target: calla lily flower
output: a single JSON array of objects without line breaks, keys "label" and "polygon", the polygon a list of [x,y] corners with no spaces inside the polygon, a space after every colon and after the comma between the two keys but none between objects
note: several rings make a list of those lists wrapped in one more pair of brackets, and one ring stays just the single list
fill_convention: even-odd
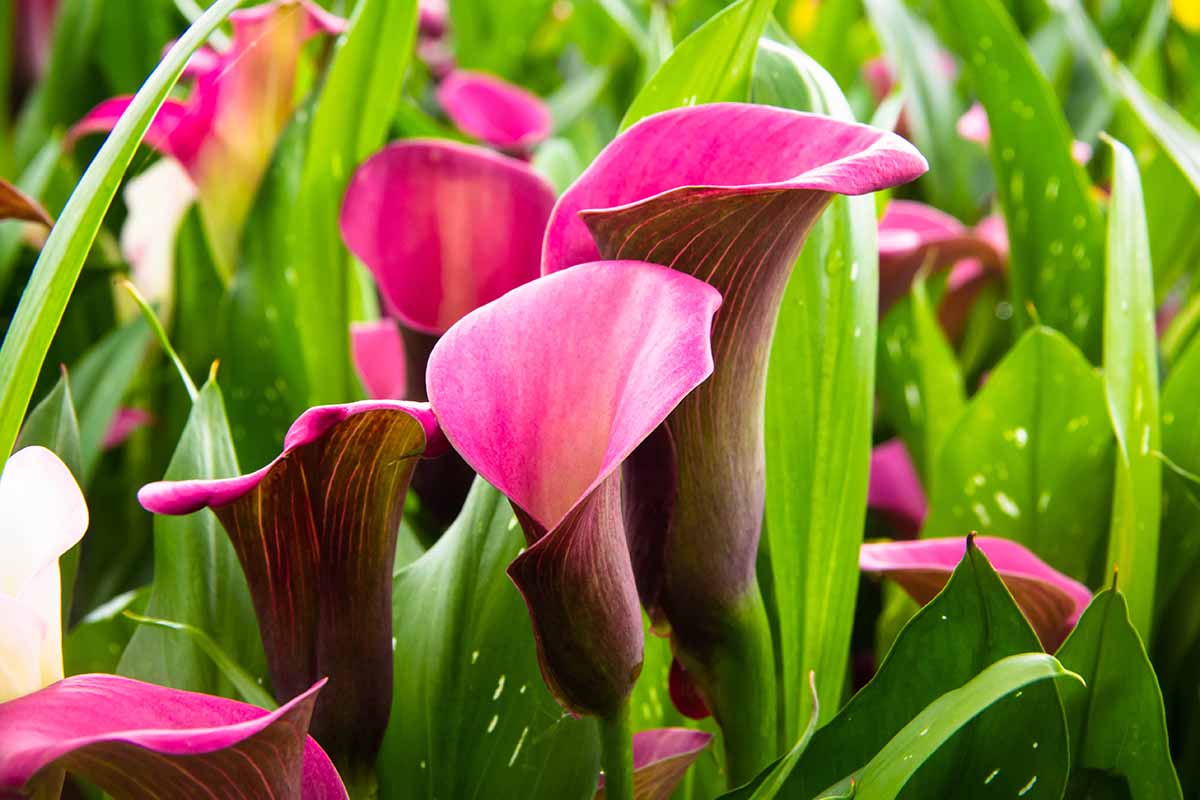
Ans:
[{"label": "calla lily flower", "polygon": [[[1085,586],[1048,566],[1022,545],[1000,537],[975,536],[974,541],[1004,582],[1036,632],[1045,649],[1053,653],[1074,626],[1091,600],[1092,594]],[[866,543],[860,550],[860,569],[865,572],[883,575],[898,582],[914,600],[923,605],[928,602],[940,591],[965,553],[967,538],[953,537],[900,542]]]},{"label": "calla lily flower", "polygon": [[463,132],[498,149],[524,154],[549,135],[554,124],[548,107],[541,99],[522,88],[486,73],[459,69],[451,72],[443,79],[437,90],[437,99],[451,121]]},{"label": "calla lily flower", "polygon": [[62,678],[60,557],[80,541],[88,525],[88,514],[83,495],[67,467],[53,452],[41,447],[27,447],[10,456],[0,475],[0,702],[32,692]]},{"label": "calla lily flower", "polygon": [[[975,142],[986,147],[990,141],[990,125],[986,111],[980,103],[976,102],[960,117],[957,123],[957,130],[960,136],[966,140]],[[1075,139],[1072,144],[1072,158],[1081,165],[1088,163],[1092,156],[1093,150],[1090,144]]]},{"label": "calla lily flower", "polygon": [[[295,106],[295,75],[303,43],[316,34],[340,34],[345,28],[345,21],[308,0],[277,0],[235,12],[229,17],[233,30],[233,45],[227,53],[201,50],[189,66],[188,74],[196,81],[188,101],[166,100],[145,135],[146,144],[179,161],[197,186],[201,211],[220,263],[228,270],[234,262],[238,236],[275,145]],[[71,140],[87,133],[110,132],[133,98],[121,97],[103,102],[86,115],[71,131]]]},{"label": "calla lily flower", "polygon": [[15,0],[15,30],[11,37],[14,50],[14,78],[17,85],[27,86],[37,81],[44,73],[48,64],[53,36],[53,30],[60,0]]},{"label": "calla lily flower", "polygon": [[907,294],[916,275],[922,268],[953,267],[946,293],[976,291],[981,280],[1002,274],[1008,258],[1008,245],[1002,217],[988,217],[974,230],[968,229],[953,217],[930,206],[912,201],[899,200],[890,202],[879,224],[878,237],[880,276],[880,317]]},{"label": "calla lily flower", "polygon": [[[356,348],[359,375],[372,375],[368,390],[376,394],[387,371],[404,366],[408,377],[398,371],[391,389],[403,384],[412,400],[425,401],[425,368],[436,339],[470,311],[539,276],[541,243],[556,193],[549,184],[524,163],[484,148],[437,140],[411,140],[390,145],[366,161],[353,175],[339,216],[342,235],[347,247],[371,270],[389,313],[399,322],[405,355],[400,362],[390,350]],[[435,523],[444,527],[458,515],[474,474],[453,452],[420,466],[412,486]]]},{"label": "calla lily flower", "polygon": [[420,37],[434,39],[442,37],[446,33],[448,13],[446,0],[419,0],[418,7],[418,33]]},{"label": "calla lily flower", "polygon": [[874,448],[871,456],[868,492],[868,507],[882,514],[899,534],[908,537],[914,537],[919,531],[927,513],[927,501],[916,469],[902,440],[894,439]]},{"label": "calla lily flower", "polygon": [[113,797],[276,797],[309,800],[341,800],[348,796],[337,773],[319,744],[305,734],[320,683],[273,712],[228,699],[171,689],[116,676],[95,674],[71,677],[0,706],[0,796],[37,796],[44,786],[55,797],[61,769],[87,778]]},{"label": "calla lily flower", "polygon": [[[863,65],[862,76],[872,96],[877,103],[881,102],[889,96],[896,87],[896,77],[894,69],[886,57],[881,56],[869,60]],[[958,71],[957,63],[951,54],[944,50],[938,49],[934,52],[936,69],[947,79],[952,81],[957,77]],[[896,132],[903,136],[909,136],[907,112],[902,110],[896,124]]]},{"label": "calla lily flower", "polygon": [[149,302],[169,300],[173,283],[174,252],[180,224],[197,197],[196,187],[180,163],[173,158],[164,157],[127,183],[123,195],[128,212],[120,233],[120,246],[122,254],[131,267],[131,279]]},{"label": "calla lily flower", "polygon": [[407,368],[403,342],[395,323],[388,318],[375,321],[351,323],[351,345],[353,362],[364,388],[371,399],[404,399],[407,392]]},{"label": "calla lily flower", "polygon": [[153,423],[154,417],[151,413],[143,409],[127,407],[123,407],[118,409],[104,434],[101,445],[104,450],[114,449],[122,444],[137,430]]},{"label": "calla lily flower", "polygon": [[[701,731],[684,728],[664,728],[637,732],[632,737],[633,773],[633,792],[635,800],[669,800],[690,767],[710,744],[713,735]],[[606,797],[603,775],[594,800],[602,800]]]},{"label": "calla lily flower", "polygon": [[330,680],[313,712],[312,731],[350,782],[368,781],[389,715],[392,674],[391,620],[392,566],[405,495],[416,460],[445,446],[428,405],[388,401],[366,401],[344,405],[312,408],[296,420],[285,438],[283,454],[252,474],[227,479],[160,482],[143,487],[138,496],[145,509],[162,514],[186,514],[208,507],[214,511],[230,537],[247,578],[263,638],[272,685],[278,696],[295,696],[323,676]]},{"label": "calla lily flower", "polygon": [[427,379],[430,398],[445,435],[466,462],[510,499],[529,545],[510,565],[507,572],[524,597],[533,625],[543,677],[555,699],[573,713],[610,717],[626,702],[642,665],[644,637],[631,549],[623,511],[621,465],[634,450],[712,370],[709,334],[720,297],[716,290],[684,274],[654,265],[629,261],[587,264],[525,285],[464,317],[439,341],[430,358]]},{"label": "calla lily flower", "polygon": [[40,224],[50,228],[53,224],[53,219],[37,201],[6,180],[0,179],[0,221],[11,219]]},{"label": "calla lily flower", "polygon": [[[725,302],[712,332],[715,367],[712,379],[682,401],[665,423],[668,446],[634,461],[630,485],[662,497],[653,505],[664,513],[644,515],[635,538],[645,543],[658,574],[639,574],[642,598],[653,618],[669,621],[677,653],[707,694],[713,690],[706,677],[696,674],[722,646],[731,618],[750,612],[765,630],[765,617],[754,570],[764,507],[763,399],[770,341],[785,285],[808,230],[835,194],[862,194],[913,180],[928,168],[912,144],[889,132],[819,116],[763,106],[725,103],[670,110],[644,119],[613,140],[559,201],[551,217],[543,252],[543,270],[548,274],[599,258],[642,258],[702,278],[722,292]],[[741,703],[708,696],[704,698],[721,724]],[[661,488],[663,474],[674,477],[673,485]]]}]

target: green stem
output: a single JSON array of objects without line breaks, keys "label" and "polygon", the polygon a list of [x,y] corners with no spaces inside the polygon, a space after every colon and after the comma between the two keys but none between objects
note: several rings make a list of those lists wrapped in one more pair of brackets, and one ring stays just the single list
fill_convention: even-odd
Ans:
[{"label": "green stem", "polygon": [[775,665],[769,621],[760,591],[755,583],[741,607],[726,619],[727,628],[718,646],[713,649],[707,663],[696,673],[705,684],[703,688],[714,716],[723,732],[728,787],[733,788],[751,781],[777,754],[777,703]]},{"label": "green stem", "polygon": [[615,714],[609,717],[599,719],[602,753],[602,766],[605,778],[605,800],[633,800],[633,774],[632,735],[629,703],[627,699]]}]

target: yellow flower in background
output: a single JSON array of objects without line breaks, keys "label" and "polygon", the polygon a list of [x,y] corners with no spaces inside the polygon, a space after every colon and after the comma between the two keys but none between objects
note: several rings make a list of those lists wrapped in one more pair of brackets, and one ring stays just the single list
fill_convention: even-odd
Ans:
[{"label": "yellow flower in background", "polygon": [[788,29],[793,38],[800,40],[805,39],[812,31],[818,15],[821,0],[793,0],[787,16]]},{"label": "yellow flower in background", "polygon": [[1200,32],[1200,0],[1171,0],[1171,4],[1173,15],[1177,22],[1186,29],[1192,32]]},{"label": "yellow flower in background", "polygon": [[28,447],[11,456],[0,475],[0,703],[35,691],[63,678],[59,557],[81,540],[89,522],[85,499],[69,470],[55,454],[42,447]]}]

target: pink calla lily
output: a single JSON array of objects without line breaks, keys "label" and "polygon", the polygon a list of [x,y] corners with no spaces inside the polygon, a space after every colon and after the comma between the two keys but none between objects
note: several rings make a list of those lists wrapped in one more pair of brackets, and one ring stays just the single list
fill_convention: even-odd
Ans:
[{"label": "pink calla lily", "polygon": [[392,567],[405,494],[416,462],[426,454],[436,454],[444,445],[428,405],[379,400],[309,409],[294,423],[286,436],[282,455],[252,474],[227,479],[160,482],[143,487],[137,498],[146,509],[161,514],[185,514],[211,507],[227,531],[247,578],[263,638],[273,689],[281,696],[296,695],[322,676],[331,680],[313,714],[312,729],[348,779],[356,782],[371,770],[387,722],[392,679],[391,618]]},{"label": "pink calla lily", "polygon": [[868,491],[868,507],[884,515],[899,534],[908,537],[917,536],[928,510],[927,501],[918,473],[904,444],[900,439],[894,439],[876,447],[872,450]]},{"label": "pink calla lily", "polygon": [[[835,194],[861,194],[910,181],[928,168],[913,146],[892,133],[815,115],[762,106],[724,103],[671,110],[643,119],[612,141],[554,207],[543,250],[543,272],[552,273],[598,258],[640,258],[705,279],[726,297],[712,334],[715,368],[712,379],[682,401],[666,422],[667,447],[657,441],[654,454],[632,460],[631,492],[652,492],[659,500],[647,505],[668,511],[642,516],[635,540],[648,542],[659,574],[639,574],[642,599],[656,619],[666,617],[679,654],[708,696],[712,693],[702,672],[721,642],[727,619],[755,607],[766,625],[754,571],[764,505],[763,402],[770,339],[786,282],[808,231]],[[717,718],[738,713],[738,702],[705,697]],[[662,487],[662,475],[674,476],[673,486]]]},{"label": "pink calla lily", "polygon": [[553,695],[573,713],[610,716],[625,702],[641,667],[644,639],[636,585],[622,509],[620,468],[625,459],[712,370],[709,331],[720,297],[716,290],[693,278],[659,266],[637,262],[591,263],[526,284],[461,319],[438,343],[430,357],[427,380],[430,399],[447,438],[470,465],[510,499],[529,544],[507,572],[522,593],[532,619],[543,676]]},{"label": "pink calla lily", "polygon": [[143,427],[153,424],[154,416],[144,409],[124,407],[118,409],[105,432],[101,445],[104,450],[114,449],[123,444],[134,432]]},{"label": "pink calla lily", "polygon": [[115,676],[95,674],[70,677],[41,690],[0,705],[0,797],[38,796],[41,789],[55,795],[61,769],[87,778],[114,797],[246,797],[342,800],[348,796],[339,776],[323,750],[306,732],[321,681],[273,713],[232,700],[161,687]]},{"label": "pink calla lily", "polygon": [[[980,103],[976,102],[960,117],[957,123],[957,130],[960,136],[966,140],[975,142],[986,147],[990,141],[990,125],[986,111]],[[1087,164],[1091,159],[1093,152],[1092,146],[1085,142],[1074,140],[1071,149],[1072,157],[1078,164]]]},{"label": "pink calla lily", "polygon": [[[1011,592],[1048,652],[1054,652],[1076,623],[1091,599],[1092,593],[1083,585],[1048,566],[1021,544],[1002,538],[977,535],[974,540]],[[864,544],[860,552],[860,568],[865,572],[883,575],[896,581],[919,603],[925,604],[939,592],[965,553],[966,538],[954,537]]]},{"label": "pink calla lily", "polygon": [[[234,44],[225,54],[203,49],[189,64],[189,74],[196,82],[187,101],[166,100],[145,136],[145,144],[180,162],[197,187],[201,210],[220,262],[229,270],[235,258],[237,237],[277,141],[295,106],[295,77],[303,43],[316,34],[340,34],[345,28],[345,21],[308,0],[277,0],[230,14]],[[101,103],[72,128],[70,138],[111,130],[133,98],[119,97]]]},{"label": "pink calla lily", "polygon": [[449,73],[442,81],[437,90],[437,99],[451,121],[463,132],[498,149],[520,153],[526,152],[549,135],[553,125],[549,108],[541,99],[520,87],[486,73],[458,69]]},{"label": "pink calla lily", "polygon": [[388,318],[371,322],[353,323],[351,327],[351,340],[352,356],[356,370],[370,399],[404,399],[407,392],[407,366],[403,342],[395,323]]},{"label": "pink calla lily", "polygon": [[[669,800],[690,767],[711,743],[712,735],[702,731],[684,728],[662,728],[638,732],[632,736],[633,774],[633,792],[635,800]],[[602,800],[606,797],[603,775],[594,800]]]}]

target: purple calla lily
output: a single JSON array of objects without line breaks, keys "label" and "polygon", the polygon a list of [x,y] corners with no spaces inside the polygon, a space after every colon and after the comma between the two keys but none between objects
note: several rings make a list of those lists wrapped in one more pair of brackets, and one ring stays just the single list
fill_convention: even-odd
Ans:
[{"label": "purple calla lily", "polygon": [[446,437],[470,465],[510,499],[529,545],[507,570],[523,595],[532,620],[544,680],[558,701],[574,713],[610,717],[624,705],[642,666],[643,628],[621,500],[621,463],[712,370],[709,334],[720,297],[716,290],[684,274],[638,261],[589,264],[527,284],[464,317],[439,341],[430,358],[427,378],[430,398]]},{"label": "purple calla lily", "polygon": [[274,691],[281,696],[294,695],[326,675],[330,681],[313,714],[312,731],[354,786],[368,779],[387,723],[392,678],[391,617],[392,567],[405,494],[416,462],[425,454],[435,455],[444,445],[428,405],[387,401],[366,401],[339,406],[316,407],[304,413],[287,432],[282,455],[260,470],[237,478],[154,483],[142,488],[138,499],[147,510],[163,514],[186,514],[208,507],[214,511],[229,535],[247,577],[261,631]]},{"label": "purple calla lily", "polygon": [[[355,173],[345,195],[340,218],[341,233],[349,249],[371,269],[387,309],[399,323],[404,346],[405,385],[410,399],[425,401],[425,367],[436,340],[468,312],[539,276],[541,240],[556,196],[548,183],[524,163],[484,148],[436,140],[413,140],[392,144],[367,160]],[[474,474],[453,452],[420,466],[412,486],[437,525],[446,526],[459,512]],[[390,367],[376,350],[371,364],[358,361],[360,374],[379,375]],[[389,355],[390,365],[399,363]]]},{"label": "purple calla lily", "polygon": [[951,216],[924,204],[901,200],[890,202],[879,224],[878,239],[880,274],[880,297],[879,312],[881,317],[899,300],[907,294],[917,273],[923,268],[953,267],[948,284],[948,294],[976,289],[980,280],[1002,273],[1008,258],[1007,238],[1001,217],[989,217],[974,230],[970,230]]},{"label": "purple calla lily", "polygon": [[[340,34],[346,27],[345,21],[308,0],[277,0],[235,12],[229,17],[233,30],[233,45],[227,53],[203,49],[193,57],[186,74],[196,81],[188,101],[166,100],[145,135],[145,144],[180,162],[197,187],[201,211],[221,264],[230,270],[236,251],[237,237],[280,134],[295,107],[295,77],[303,43],[316,34]],[[120,96],[101,103],[76,124],[70,134],[71,140],[87,133],[109,132],[133,99]]]},{"label": "purple calla lily", "polygon": [[[689,768],[711,743],[712,735],[701,731],[684,728],[664,728],[642,731],[634,734],[632,738],[633,766],[633,792],[635,800],[669,800]],[[594,800],[604,800],[606,796],[603,775]]]},{"label": "purple calla lily", "polygon": [[[729,654],[739,647],[765,671],[772,662],[766,619],[754,572],[764,504],[763,403],[770,338],[789,273],[809,229],[835,193],[860,194],[904,183],[923,173],[928,165],[911,144],[889,132],[819,116],[763,106],[727,103],[671,110],[644,119],[610,143],[554,208],[543,249],[543,272],[550,273],[599,258],[642,258],[702,278],[720,290],[726,301],[714,324],[714,377],[686,398],[665,423],[670,446],[660,446],[627,476],[634,490],[662,495],[661,474],[676,475],[667,513],[642,516],[637,537],[658,550],[659,575],[639,575],[642,598],[654,616],[668,620],[677,651],[722,726],[743,714],[765,742],[775,736],[764,710],[774,701],[762,696],[754,712],[745,700],[717,697],[718,683],[731,691],[745,683],[743,657]],[[756,631],[752,643],[732,643],[747,628]],[[734,771],[749,778],[760,765],[746,763]]]},{"label": "purple calla lily", "polygon": [[63,770],[85,777],[114,797],[248,797],[341,800],[348,795],[326,753],[306,732],[321,681],[273,713],[232,700],[161,687],[111,675],[79,675],[0,705],[0,797],[38,796],[44,790],[54,797]]},{"label": "purple calla lily", "polygon": [[548,136],[553,125],[549,109],[541,99],[522,88],[485,73],[459,69],[451,72],[443,79],[437,90],[438,101],[456,127],[473,137],[501,150],[525,153]]},{"label": "purple calla lily", "polygon": [[351,345],[354,364],[364,388],[371,399],[403,399],[407,393],[407,366],[403,343],[395,323],[389,319],[382,319],[373,322],[353,323],[351,327]]},{"label": "purple calla lily", "polygon": [[919,476],[905,445],[900,439],[894,439],[876,447],[872,450],[868,490],[868,507],[882,514],[901,536],[910,538],[916,536],[924,521],[928,507]]},{"label": "purple calla lily", "polygon": [[[1092,594],[1085,586],[1048,566],[1022,545],[1000,537],[975,536],[974,540],[1011,592],[1048,652],[1054,652],[1074,626],[1091,600]],[[900,542],[867,543],[862,546],[860,554],[860,569],[865,572],[879,574],[895,580],[920,604],[926,604],[940,591],[965,553],[966,538],[954,537]]]}]

